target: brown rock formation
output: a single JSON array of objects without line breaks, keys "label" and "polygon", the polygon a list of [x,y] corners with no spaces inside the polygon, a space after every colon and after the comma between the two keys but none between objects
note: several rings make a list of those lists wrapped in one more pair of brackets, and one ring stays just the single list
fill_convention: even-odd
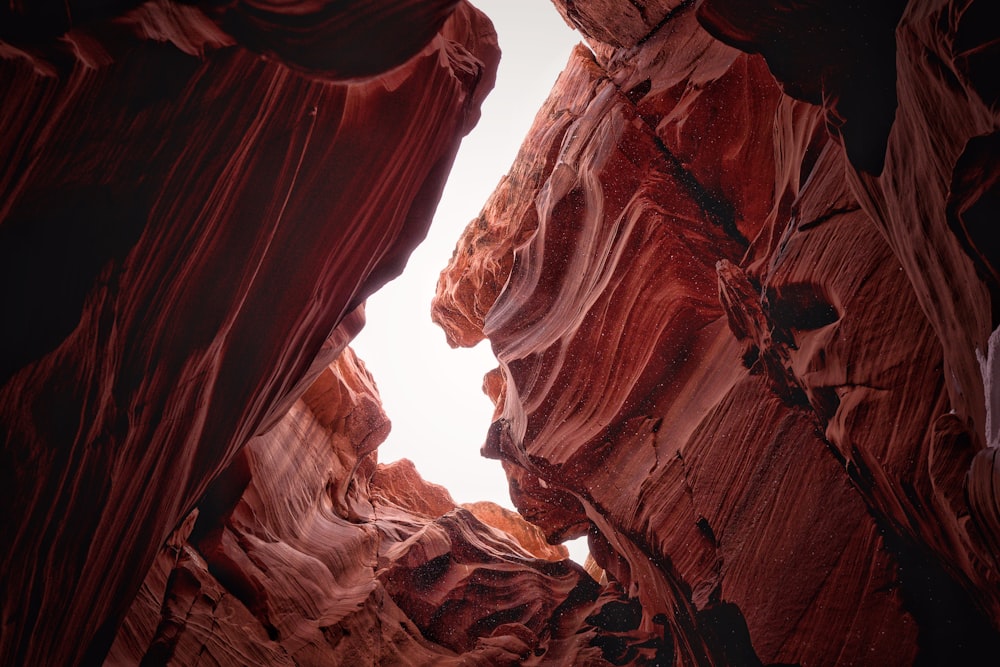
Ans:
[{"label": "brown rock formation", "polygon": [[[497,408],[483,451],[502,461],[523,520],[489,503],[457,507],[446,490],[423,481],[409,462],[380,466],[374,453],[390,427],[370,375],[345,345],[364,322],[363,299],[397,272],[425,231],[458,142],[475,121],[499,55],[490,24],[462,2],[294,3],[44,2],[0,8],[0,156],[0,297],[6,324],[0,342],[0,466],[3,470],[0,664],[324,665],[328,664],[541,665],[977,664],[1000,649],[1000,354],[997,245],[998,39],[985,0],[901,0],[888,3],[556,0],[556,8],[584,34],[507,176],[467,230],[440,282],[433,313],[454,345],[490,339],[500,364],[483,383]],[[588,534],[596,582],[554,542]]]},{"label": "brown rock formation", "polygon": [[215,32],[220,29],[241,46],[270,55],[285,65],[328,80],[345,80],[379,75],[402,64],[423,49],[435,37],[460,0],[389,0],[352,6],[333,0],[314,2],[266,3],[249,1],[205,3],[193,26],[186,9],[166,0],[106,0],[85,2],[78,0],[40,0],[28,3],[15,0],[0,9],[0,39],[12,46],[51,53],[53,45],[47,42],[73,28],[85,27],[117,17],[129,10],[143,6],[136,14],[143,17],[145,35],[160,40],[167,36],[175,40],[189,32]]},{"label": "brown rock formation", "polygon": [[[374,450],[389,431],[370,376],[348,347],[269,433],[252,439],[229,468],[214,481],[197,507],[160,551],[109,653],[107,664],[215,664],[268,665],[408,664],[487,665],[531,663],[543,656],[569,665],[593,650],[587,644],[594,631],[575,637],[587,614],[601,609],[598,586],[570,560],[554,563],[532,557],[509,535],[491,530],[468,511],[456,507],[445,490],[422,481],[409,462],[375,466]],[[552,615],[557,612],[575,621],[553,630]]]},{"label": "brown rock formation", "polygon": [[524,520],[519,513],[513,512],[491,502],[480,501],[472,503],[466,503],[461,506],[472,513],[477,519],[514,537],[520,545],[536,557],[552,561],[564,560],[569,557],[569,550],[561,544],[550,544],[545,541],[544,533],[535,525]]},{"label": "brown rock formation", "polygon": [[705,0],[668,9],[659,23],[623,22],[620,3],[558,2],[595,50],[577,49],[530,132],[511,171],[464,235],[440,282],[433,312],[454,345],[489,338],[501,366],[485,383],[498,408],[484,452],[505,462],[517,506],[554,540],[589,533],[595,560],[643,606],[640,628],[658,634],[669,664],[974,664],[997,649],[1000,620],[997,553],[996,358],[988,346],[998,257],[985,231],[997,212],[991,133],[1000,119],[983,69],[997,42],[995,30],[969,29],[981,3],[912,0],[860,11],[865,3],[745,3]]},{"label": "brown rock formation", "polygon": [[[7,4],[2,11],[0,149],[0,262],[3,320],[0,402],[5,526],[0,537],[3,623],[0,663],[26,665],[93,663],[103,657],[162,544],[223,470],[240,477],[243,444],[275,425],[363,324],[363,298],[399,272],[411,249],[423,237],[459,140],[477,119],[479,104],[491,86],[498,54],[490,22],[466,4],[386,2],[364,5],[392,12],[410,35],[388,59],[381,40],[370,39],[362,65],[336,66],[342,33],[363,25],[379,34],[379,15],[357,14],[345,3],[305,3],[321,35],[295,29],[303,16],[293,3],[263,14],[245,2],[230,11],[253,16],[238,29],[189,5],[157,0],[122,13],[131,3],[96,3],[78,11],[77,3]],[[323,56],[300,40],[329,46],[329,61],[300,62],[298,48]],[[397,65],[390,73],[351,85],[331,80]],[[187,608],[194,569],[171,603]]]}]

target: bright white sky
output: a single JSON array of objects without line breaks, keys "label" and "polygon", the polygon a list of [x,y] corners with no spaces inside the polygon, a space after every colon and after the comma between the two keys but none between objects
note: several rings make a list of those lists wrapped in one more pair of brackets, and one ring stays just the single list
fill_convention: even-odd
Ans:
[{"label": "bright white sky", "polygon": [[[481,389],[483,375],[497,365],[487,341],[472,349],[450,349],[443,333],[430,319],[430,305],[440,271],[447,265],[456,243],[468,222],[476,217],[503,174],[507,173],[533,120],[580,37],[567,26],[549,0],[471,0],[494,21],[502,53],[496,86],[484,103],[480,122],[463,142],[426,240],[413,252],[402,278],[394,281],[367,300],[367,325],[351,345],[372,372],[393,427],[389,438],[379,449],[379,461],[386,462],[408,457],[426,480],[446,486],[457,503],[488,500],[513,510],[501,463],[481,457],[479,451],[491,421],[493,406]],[[585,537],[568,544],[573,558],[582,564],[587,552]]]}]

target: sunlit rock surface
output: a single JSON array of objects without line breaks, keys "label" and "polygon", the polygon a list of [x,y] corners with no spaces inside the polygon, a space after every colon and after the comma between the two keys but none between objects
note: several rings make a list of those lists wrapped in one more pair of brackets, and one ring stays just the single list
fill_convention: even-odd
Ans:
[{"label": "sunlit rock surface", "polygon": [[588,533],[595,562],[642,607],[638,627],[654,634],[666,664],[987,664],[1000,650],[998,367],[996,327],[997,249],[986,230],[996,223],[996,86],[984,73],[999,64],[996,27],[984,21],[984,2],[917,0],[893,3],[699,1],[662,9],[658,22],[629,19],[640,3],[556,2],[589,42],[574,52],[508,174],[464,234],[439,282],[433,314],[455,346],[489,338],[500,364],[484,383],[497,408],[483,452],[504,462],[516,506],[555,541]]},{"label": "sunlit rock surface", "polygon": [[537,557],[553,561],[563,560],[569,557],[569,550],[561,544],[550,544],[546,542],[545,535],[539,527],[524,520],[521,514],[509,510],[494,503],[485,501],[471,503],[466,503],[461,506],[468,510],[478,519],[488,525],[498,529],[515,537],[521,546]]},{"label": "sunlit rock surface", "polygon": [[445,490],[422,481],[408,461],[376,466],[374,450],[390,429],[370,376],[348,347],[270,432],[251,440],[162,547],[119,633],[105,664],[346,665],[442,664],[447,665],[531,664],[543,658],[570,665],[600,652],[588,644],[598,631],[585,620],[615,600],[600,599],[601,589],[579,566],[565,559],[555,562],[533,557],[517,540],[480,522],[470,511],[455,506]]},{"label": "sunlit rock surface", "polygon": [[[240,449],[278,424],[363,324],[363,299],[401,271],[409,252],[423,238],[460,139],[477,121],[480,103],[492,85],[498,54],[491,23],[467,4],[451,2],[303,3],[241,3],[208,14],[189,4],[159,0],[148,3],[7,3],[0,11],[0,156],[0,298],[4,321],[0,350],[0,426],[4,529],[0,532],[2,611],[0,663],[14,665],[96,664],[103,659],[151,566],[164,577],[162,546],[169,537],[179,555],[186,518],[207,489],[243,480],[267,454],[278,467],[288,462],[263,447]],[[237,625],[242,613],[225,586],[244,587],[253,604],[275,603],[270,627],[214,652],[229,664],[278,664],[279,646],[257,639],[313,637],[292,612],[311,598],[287,602],[301,583],[264,592],[240,569],[249,556],[284,564],[295,582],[321,566],[248,528],[244,546],[230,544],[231,533],[219,533],[215,549],[183,561],[156,647],[174,642],[170,623],[186,614],[207,633],[211,627],[209,601],[193,593],[200,586]],[[372,592],[371,565],[358,561],[331,570],[350,590],[310,610],[320,627]],[[350,467],[331,483],[330,503],[349,503]],[[185,661],[201,638],[185,634],[171,650]],[[213,584],[198,558],[225,570]],[[338,51],[361,35],[366,51]],[[339,539],[302,530],[298,540]],[[368,529],[349,539],[374,539]]]}]

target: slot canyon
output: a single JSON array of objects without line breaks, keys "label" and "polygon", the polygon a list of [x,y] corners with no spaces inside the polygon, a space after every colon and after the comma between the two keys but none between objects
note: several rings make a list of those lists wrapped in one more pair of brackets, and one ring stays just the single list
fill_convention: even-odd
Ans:
[{"label": "slot canyon", "polygon": [[[391,428],[373,376],[349,345],[365,323],[365,300],[398,275],[428,230],[461,141],[476,126],[502,56],[494,24],[471,0],[41,0],[0,5],[0,304],[0,420],[3,528],[0,532],[0,664],[13,666],[628,665],[689,666],[996,665],[1000,660],[1000,139],[1000,24],[989,0],[548,0],[580,37],[509,170],[459,238],[427,310],[454,348],[488,342],[498,362],[481,386],[496,408],[476,447],[503,466],[516,513],[489,502],[459,504],[406,460],[379,464],[378,448]],[[562,543],[584,536],[592,554],[583,566],[571,560]]]}]

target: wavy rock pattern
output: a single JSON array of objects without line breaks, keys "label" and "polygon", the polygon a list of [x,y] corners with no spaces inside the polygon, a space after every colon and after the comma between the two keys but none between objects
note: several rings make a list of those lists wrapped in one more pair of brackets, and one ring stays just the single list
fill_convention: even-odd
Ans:
[{"label": "wavy rock pattern", "polygon": [[[596,2],[560,3],[594,49],[577,48],[535,122],[514,165],[463,237],[439,282],[433,313],[454,345],[489,339],[501,365],[485,379],[497,412],[483,451],[504,461],[515,502],[553,541],[588,533],[595,561],[641,605],[640,627],[656,635],[669,664],[974,664],[1000,647],[995,432],[995,359],[989,351],[996,252],[981,230],[996,210],[989,132],[999,120],[989,86],[979,74],[996,41],[995,32],[967,30],[979,2],[898,2],[863,21],[850,3],[735,3],[711,0],[676,7],[648,34],[620,24],[619,4]],[[951,47],[960,26],[962,49]]]},{"label": "wavy rock pattern", "polygon": [[[575,635],[588,614],[600,610],[598,585],[576,565],[564,559],[554,562],[533,557],[508,533],[495,531],[452,502],[446,491],[422,481],[408,460],[384,466],[374,463],[374,452],[390,428],[370,376],[349,348],[318,379],[273,430],[250,441],[230,467],[215,480],[197,507],[162,548],[112,647],[106,664],[197,664],[289,665],[372,664],[517,665],[546,659],[576,663],[578,655],[599,652],[585,643],[591,634]],[[576,621],[553,631],[551,618],[556,613]]]},{"label": "wavy rock pattern", "polygon": [[203,11],[197,13],[197,28],[191,25],[192,14],[184,6],[169,1],[115,0],[90,1],[68,0],[39,0],[31,3],[14,0],[0,8],[0,39],[12,47],[49,54],[58,47],[50,42],[73,28],[86,28],[141,6],[132,16],[141,16],[146,36],[162,39],[167,36],[177,42],[178,32],[224,32],[226,41],[273,57],[287,66],[327,80],[360,79],[379,75],[402,64],[423,49],[435,37],[460,0],[383,0],[379,2],[352,5],[336,0],[321,0],[317,2],[264,2],[249,0],[227,3],[202,3]]},{"label": "wavy rock pattern", "polygon": [[[548,665],[977,664],[1000,649],[1000,348],[997,247],[990,227],[997,216],[998,39],[986,0],[900,0],[887,3],[555,0],[558,11],[584,34],[506,177],[464,233],[439,285],[432,312],[454,346],[490,339],[500,364],[483,382],[497,409],[483,452],[501,460],[522,518],[487,502],[457,507],[446,490],[423,481],[408,461],[379,466],[375,451],[389,429],[373,380],[346,345],[364,322],[364,298],[398,273],[429,222],[459,140],[475,122],[498,61],[495,34],[481,13],[456,0],[292,3],[43,2],[0,7],[0,155],[0,303],[9,325],[0,333],[0,466],[3,470],[2,664],[441,665]],[[586,570],[566,560],[560,541],[588,534],[593,560]]]},{"label": "wavy rock pattern", "polygon": [[[477,120],[479,104],[492,85],[498,54],[492,27],[481,14],[462,3],[444,24],[453,3],[376,3],[408,24],[412,40],[390,59],[405,64],[377,78],[350,84],[331,81],[346,74],[339,69],[308,77],[294,61],[285,31],[259,22],[253,48],[278,56],[262,57],[191,5],[157,1],[117,14],[127,3],[98,3],[90,14],[71,4],[5,5],[0,23],[25,29],[22,38],[0,46],[0,78],[4,92],[0,137],[0,265],[4,319],[0,381],[5,526],[1,538],[0,590],[4,590],[0,661],[5,664],[93,664],[103,657],[160,547],[218,475],[239,465],[243,444],[277,424],[362,325],[365,297],[400,271],[409,253],[424,235],[460,139]],[[210,618],[194,587],[209,582],[193,564],[177,583],[174,612]],[[336,32],[356,25],[344,3],[327,3],[325,15],[323,43],[337,45]],[[235,648],[229,662],[267,664],[273,655]],[[63,11],[82,20],[57,40],[66,26],[51,15]],[[217,558],[229,558],[231,546],[222,541]],[[353,17],[374,30],[370,15]],[[293,3],[273,11],[298,13]]]}]

